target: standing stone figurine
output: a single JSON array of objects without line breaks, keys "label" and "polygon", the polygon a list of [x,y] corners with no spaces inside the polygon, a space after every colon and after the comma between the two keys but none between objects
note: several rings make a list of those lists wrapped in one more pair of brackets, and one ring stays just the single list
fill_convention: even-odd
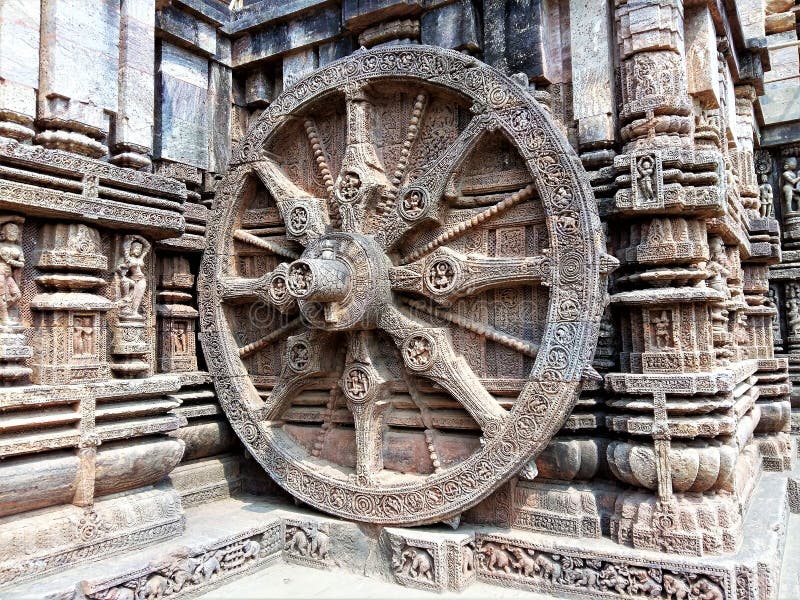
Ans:
[{"label": "standing stone figurine", "polygon": [[147,282],[144,270],[145,259],[151,247],[146,239],[137,235],[128,235],[123,242],[123,249],[124,259],[118,267],[119,279],[120,307],[121,306],[120,316],[126,318],[142,319],[141,306],[147,287]]},{"label": "standing stone figurine", "polygon": [[783,214],[786,216],[798,212],[798,196],[800,196],[800,189],[798,189],[798,183],[800,183],[800,178],[797,174],[797,159],[794,157],[789,157],[784,160],[783,171],[781,178],[782,185]]},{"label": "standing stone figurine", "polygon": [[773,192],[772,187],[769,182],[763,181],[759,187],[760,193],[759,215],[763,218],[771,217],[773,213]]},{"label": "standing stone figurine", "polygon": [[3,216],[0,220],[0,321],[3,327],[12,327],[19,324],[19,319],[12,315],[10,309],[15,307],[21,296],[17,278],[18,272],[25,264],[23,251],[19,243],[20,233],[19,224],[23,222],[22,217],[12,216]]}]

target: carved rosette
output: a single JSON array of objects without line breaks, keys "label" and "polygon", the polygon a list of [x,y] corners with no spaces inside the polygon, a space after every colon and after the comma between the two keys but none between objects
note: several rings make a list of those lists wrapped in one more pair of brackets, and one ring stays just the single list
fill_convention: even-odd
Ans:
[{"label": "carved rosette", "polygon": [[[513,81],[469,56],[436,48],[416,46],[363,51],[324,67],[291,86],[264,111],[233,155],[229,169],[218,188],[199,277],[200,337],[221,404],[238,436],[271,477],[298,499],[340,517],[381,524],[424,524],[450,519],[480,501],[541,452],[571,410],[596,346],[608,274],[616,262],[604,254],[600,223],[588,179],[572,149],[546,112]],[[435,444],[442,428],[461,436],[463,450],[432,469],[419,458],[405,469],[398,466],[391,439],[408,434],[392,429],[406,418],[425,425],[421,443]],[[337,439],[352,449],[351,458],[328,451]]]}]

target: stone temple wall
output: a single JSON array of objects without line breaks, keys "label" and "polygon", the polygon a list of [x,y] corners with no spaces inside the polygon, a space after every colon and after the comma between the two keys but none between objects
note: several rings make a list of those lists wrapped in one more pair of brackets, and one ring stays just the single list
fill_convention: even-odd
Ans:
[{"label": "stone temple wall", "polygon": [[[676,561],[732,556],[749,545],[745,524],[766,472],[780,472],[792,490],[800,401],[800,292],[800,90],[796,7],[792,0],[233,0],[0,0],[0,587],[182,535],[186,509],[245,492],[284,500],[295,491],[240,424],[239,414],[251,409],[269,422],[268,408],[302,346],[306,363],[322,364],[335,351],[328,337],[287,337],[297,325],[273,319],[288,306],[274,288],[282,264],[312,235],[317,196],[383,184],[381,227],[391,230],[394,205],[407,223],[429,209],[401,193],[453,143],[470,155],[439,188],[450,204],[482,223],[477,209],[520,189],[506,204],[541,199],[546,208],[509,210],[483,241],[443,248],[453,222],[426,212],[421,221],[430,230],[412,241],[442,246],[442,284],[408,272],[389,272],[393,290],[418,291],[443,301],[432,308],[407,302],[407,309],[436,322],[426,340],[453,325],[452,361],[471,365],[434,376],[429,388],[399,391],[387,383],[396,370],[352,345],[343,359],[394,393],[382,457],[360,446],[382,427],[345,380],[324,393],[292,378],[287,385],[299,396],[279,421],[311,458],[308,468],[345,463],[371,484],[373,467],[432,477],[476,448],[493,447],[485,414],[440,397],[494,398],[506,412],[528,373],[546,360],[560,373],[581,367],[551,438],[487,496],[443,520],[595,543],[599,559],[571,557],[570,578],[544,553],[487,533],[480,541],[414,542],[392,533],[398,583],[440,589],[404,562],[409,548],[449,561],[451,547],[476,553],[478,577],[524,587],[533,574],[548,581],[542,591],[676,598],[775,598],[781,547],[768,565],[736,564],[734,579],[663,575],[620,573],[614,549],[667,553]],[[575,152],[558,151],[595,196],[585,222],[580,208],[551,215],[543,163],[532,179],[525,166],[545,154],[545,145],[520,155],[525,126],[511,144],[496,137],[471,144],[469,115],[485,115],[493,136],[513,103],[488,96],[463,106],[432,90],[409,95],[389,79],[364,87],[341,85],[342,110],[331,117],[304,100],[281,112],[308,89],[307,77],[343,58],[424,45],[458,52],[498,69],[515,94],[530,94],[554,129],[541,134]],[[597,211],[595,263],[578,266],[604,288],[608,272],[608,306],[597,314],[561,317],[585,324],[595,352],[563,365],[543,355],[547,285],[569,287],[567,261],[549,260],[546,235],[568,243]],[[449,314],[454,273],[472,269],[478,284],[498,293],[494,306],[542,302],[530,312]],[[237,297],[224,320],[245,368],[232,374],[219,372],[218,322],[201,319],[202,305]],[[242,288],[210,271],[229,232],[234,239],[224,257],[243,279],[271,273],[270,289]],[[517,260],[509,294],[488,282],[498,263],[475,260],[474,251]],[[243,408],[224,396],[242,380],[261,397]],[[286,132],[256,151],[248,143],[277,122]],[[326,207],[326,224],[355,218]],[[371,165],[355,184],[345,166]],[[375,509],[373,522],[392,523],[389,509]],[[222,213],[238,201],[244,208],[231,222]],[[207,223],[232,225],[234,232],[207,230]],[[286,542],[304,531],[290,522]],[[251,164],[260,177],[241,174]],[[362,116],[375,105],[379,118]]]}]

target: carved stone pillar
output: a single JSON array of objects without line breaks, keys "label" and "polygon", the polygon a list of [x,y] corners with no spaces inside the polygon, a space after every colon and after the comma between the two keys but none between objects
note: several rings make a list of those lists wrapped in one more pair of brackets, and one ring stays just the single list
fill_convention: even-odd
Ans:
[{"label": "carved stone pillar", "polygon": [[123,0],[120,6],[119,70],[118,91],[119,105],[112,142],[112,163],[133,168],[141,168],[151,166],[150,155],[153,143],[154,104],[154,53],[155,47],[154,26],[155,0]]},{"label": "carved stone pillar", "polygon": [[7,137],[22,141],[29,141],[35,134],[33,127],[36,111],[36,90],[39,86],[39,53],[40,17],[41,9],[39,0],[13,0],[0,3],[0,137]]},{"label": "carved stone pillar", "polygon": [[[757,416],[752,415],[753,385],[730,386],[729,381],[744,382],[756,369],[755,361],[745,363],[736,342],[744,303],[738,241],[742,239],[740,202],[727,200],[719,129],[701,117],[697,129],[686,76],[686,53],[691,50],[692,68],[699,71],[688,80],[702,105],[712,110],[717,102],[717,66],[702,56],[717,58],[716,40],[707,14],[691,14],[685,42],[683,3],[679,0],[617,0],[615,9],[620,73],[620,120],[623,152],[614,159],[616,193],[609,201],[609,232],[621,266],[615,277],[612,300],[620,337],[620,372],[606,375],[609,414],[605,421],[614,438],[607,447],[608,464],[616,478],[639,489],[619,493],[611,519],[611,537],[638,547],[688,554],[716,553],[734,550],[741,536],[741,503],[746,499],[752,479],[740,450],[750,438]],[[710,462],[718,466],[709,472],[682,466]],[[693,408],[701,394],[709,401],[701,411]],[[741,407],[740,419],[727,412],[731,403]],[[737,428],[745,428],[741,445],[736,439]]]},{"label": "carved stone pillar", "polygon": [[760,200],[759,185],[756,174],[754,163],[754,132],[752,124],[756,121],[753,109],[753,102],[757,99],[755,87],[748,85],[743,85],[735,87],[737,126],[737,147],[732,153],[732,159],[736,176],[736,181],[742,201],[750,216],[755,217],[759,216]]},{"label": "carved stone pillar", "polygon": [[61,149],[96,158],[108,155],[107,137],[111,127],[111,116],[118,111],[118,91],[120,4],[118,0],[100,0],[88,11],[81,0],[42,0],[41,48],[37,119],[37,124],[41,130],[36,136],[37,143],[48,148]]},{"label": "carved stone pillar", "polygon": [[151,355],[154,344],[154,317],[152,309],[152,278],[149,274],[152,269],[151,244],[139,235],[128,235],[118,241],[118,258],[114,282],[117,294],[117,307],[116,316],[113,326],[113,342],[111,352],[114,358],[111,368],[117,377],[143,377],[151,373]]},{"label": "carved stone pillar", "polygon": [[[785,147],[771,157],[765,153],[759,154],[758,169],[764,181],[763,187],[770,186],[773,200],[772,209],[781,222],[781,263],[771,265],[769,272],[770,303],[777,311],[773,326],[773,335],[776,341],[775,348],[780,353],[777,358],[788,361],[789,379],[793,385],[790,394],[791,412],[791,431],[796,434],[800,429],[800,284],[798,278],[800,262],[800,196],[797,164],[800,159],[800,148],[796,143]],[[786,461],[775,460],[781,453],[772,453],[774,468],[786,468]],[[774,190],[770,182],[775,184]]]},{"label": "carved stone pillar", "polygon": [[100,237],[96,229],[77,223],[46,224],[42,230],[39,255],[36,260],[36,266],[42,273],[36,281],[45,290],[31,300],[37,343],[37,349],[33,364],[35,382],[41,384],[60,384],[106,380],[109,376],[106,339],[107,332],[106,314],[114,305],[97,291],[107,283],[101,276],[106,272],[108,261],[103,252]]},{"label": "carved stone pillar", "polygon": [[191,304],[193,297],[194,276],[191,272],[188,259],[179,255],[167,254],[160,258],[160,275],[159,282],[162,289],[158,293],[157,313],[158,317],[158,368],[160,372],[191,372],[197,370],[197,360],[195,335],[198,312]]}]

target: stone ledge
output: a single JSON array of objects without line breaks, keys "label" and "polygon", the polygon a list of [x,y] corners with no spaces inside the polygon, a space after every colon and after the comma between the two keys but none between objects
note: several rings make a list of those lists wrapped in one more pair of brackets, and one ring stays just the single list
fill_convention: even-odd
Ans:
[{"label": "stone ledge", "polygon": [[[760,482],[752,506],[778,506],[778,511],[750,510],[745,520],[745,542],[736,554],[696,557],[633,549],[605,539],[577,539],[496,527],[463,525],[455,531],[438,527],[388,529],[364,527],[286,505],[272,504],[256,497],[236,497],[186,510],[186,531],[180,538],[107,561],[95,562],[25,585],[6,589],[3,597],[12,600],[55,598],[66,600],[133,598],[146,586],[170,591],[169,598],[193,598],[236,577],[245,576],[280,560],[331,570],[340,570],[428,590],[463,589],[474,581],[562,597],[622,598],[637,597],[679,597],[665,588],[689,590],[701,581],[718,599],[778,598],[778,580],[788,520],[787,476],[765,473]],[[403,550],[416,548],[417,567],[404,563]]]}]

